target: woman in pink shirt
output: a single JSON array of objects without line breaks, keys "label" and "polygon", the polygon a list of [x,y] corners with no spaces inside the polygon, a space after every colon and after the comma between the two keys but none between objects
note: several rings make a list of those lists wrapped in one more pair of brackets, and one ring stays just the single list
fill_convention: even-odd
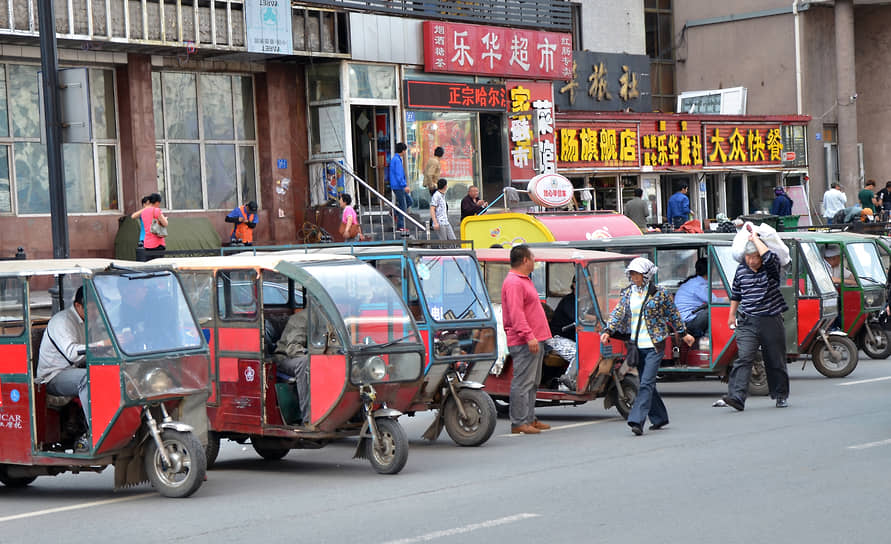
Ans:
[{"label": "woman in pink shirt", "polygon": [[151,232],[151,227],[153,220],[157,219],[160,225],[164,227],[168,227],[168,220],[161,210],[161,195],[157,193],[152,193],[148,198],[149,205],[140,212],[140,218],[144,230],[145,236],[143,245],[145,252],[144,260],[147,261],[164,256],[164,251],[166,250],[165,239]]},{"label": "woman in pink shirt", "polygon": [[358,225],[358,217],[356,212],[351,205],[352,198],[347,192],[340,195],[339,203],[342,209],[341,233],[343,234],[345,242],[356,242],[361,240],[361,228],[358,230],[356,235],[352,237],[348,237],[348,233],[353,225]]}]

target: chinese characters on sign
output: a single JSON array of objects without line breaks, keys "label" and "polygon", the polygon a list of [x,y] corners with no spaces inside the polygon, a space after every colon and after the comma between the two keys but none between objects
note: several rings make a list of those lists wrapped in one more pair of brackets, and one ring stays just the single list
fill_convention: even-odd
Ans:
[{"label": "chinese characters on sign", "polygon": [[708,166],[735,165],[774,165],[783,163],[783,145],[779,125],[705,125],[705,151]]},{"label": "chinese characters on sign", "polygon": [[429,72],[468,73],[479,75],[512,76],[533,79],[566,79],[572,76],[572,38],[570,34],[432,21],[425,21],[423,25],[425,70]]},{"label": "chinese characters on sign", "polygon": [[293,49],[291,10],[291,3],[286,0],[245,0],[244,7],[246,46],[248,52],[257,53],[291,54]]},{"label": "chinese characters on sign", "polygon": [[[702,126],[698,121],[678,120],[658,120],[651,126],[648,122],[641,125],[642,134],[641,143],[642,165],[656,168],[703,167],[702,140]],[[645,128],[654,128],[655,132],[647,132]]]},{"label": "chinese characters on sign", "polygon": [[617,111],[628,110],[642,112],[649,112],[651,108],[651,100],[648,57],[641,55],[632,55],[575,51],[569,76],[554,84],[555,102],[558,111]]},{"label": "chinese characters on sign", "polygon": [[509,105],[509,122],[511,177],[512,181],[526,181],[538,174],[549,174],[556,173],[557,164],[556,133],[554,118],[551,85],[547,83],[508,81]]},{"label": "chinese characters on sign", "polygon": [[582,166],[596,166],[608,168],[635,168],[639,166],[638,137],[637,124],[599,123],[588,125],[567,123],[565,127],[558,130],[560,167],[575,168]]},{"label": "chinese characters on sign", "polygon": [[507,93],[503,85],[418,81],[405,81],[405,102],[406,108],[417,109],[427,108],[434,109],[455,109],[469,111],[494,111],[503,112],[508,109]]}]

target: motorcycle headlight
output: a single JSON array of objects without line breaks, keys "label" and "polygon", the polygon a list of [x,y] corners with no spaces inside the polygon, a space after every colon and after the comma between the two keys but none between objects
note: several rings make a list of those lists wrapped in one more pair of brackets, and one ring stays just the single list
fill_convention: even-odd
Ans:
[{"label": "motorcycle headlight", "polygon": [[874,306],[876,303],[877,299],[876,295],[872,294],[867,294],[869,295],[865,295],[865,306],[870,307]]},{"label": "motorcycle headlight", "polygon": [[379,356],[373,356],[368,359],[364,365],[366,373],[373,381],[381,381],[386,375],[387,370],[385,361]]},{"label": "motorcycle headlight", "polygon": [[145,382],[147,391],[154,394],[161,393],[171,390],[173,387],[173,379],[163,370],[156,368],[148,373],[145,378]]}]

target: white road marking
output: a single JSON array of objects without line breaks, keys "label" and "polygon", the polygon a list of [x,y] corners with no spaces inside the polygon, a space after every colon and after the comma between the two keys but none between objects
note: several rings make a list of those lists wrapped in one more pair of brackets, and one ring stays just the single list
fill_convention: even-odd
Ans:
[{"label": "white road marking", "polygon": [[441,538],[467,533],[481,529],[485,529],[533,518],[540,517],[540,514],[528,513],[523,513],[456,528],[429,533],[415,537],[385,542],[385,544],[412,544],[420,542],[426,542]]},{"label": "white road marking", "polygon": [[859,384],[876,382],[883,381],[891,380],[891,376],[884,377],[876,378],[869,379],[859,380],[842,383],[836,385],[843,386],[847,386]]},{"label": "white road marking", "polygon": [[130,501],[157,495],[157,493],[151,492],[137,495],[84,503],[67,506],[34,511],[2,517],[0,517],[0,523],[5,522],[34,517],[87,508]]},{"label": "white road marking", "polygon": [[887,445],[891,445],[891,439],[887,439],[885,440],[879,441],[861,444],[849,446],[847,449],[858,450],[866,449],[874,447]]},{"label": "white road marking", "polygon": [[[622,418],[614,417],[608,419],[584,422],[553,427],[550,429],[541,431],[544,433],[547,432],[592,425],[609,422],[620,421]],[[512,437],[525,436],[521,433],[510,433],[506,434],[498,435],[498,437]]]}]

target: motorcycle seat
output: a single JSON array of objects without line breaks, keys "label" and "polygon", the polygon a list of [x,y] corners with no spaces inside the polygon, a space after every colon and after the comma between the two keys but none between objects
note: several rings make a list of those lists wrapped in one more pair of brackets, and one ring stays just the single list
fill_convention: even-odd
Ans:
[{"label": "motorcycle seat", "polygon": [[62,396],[46,394],[46,402],[48,407],[56,409],[59,409],[65,406],[74,400],[75,396]]}]

